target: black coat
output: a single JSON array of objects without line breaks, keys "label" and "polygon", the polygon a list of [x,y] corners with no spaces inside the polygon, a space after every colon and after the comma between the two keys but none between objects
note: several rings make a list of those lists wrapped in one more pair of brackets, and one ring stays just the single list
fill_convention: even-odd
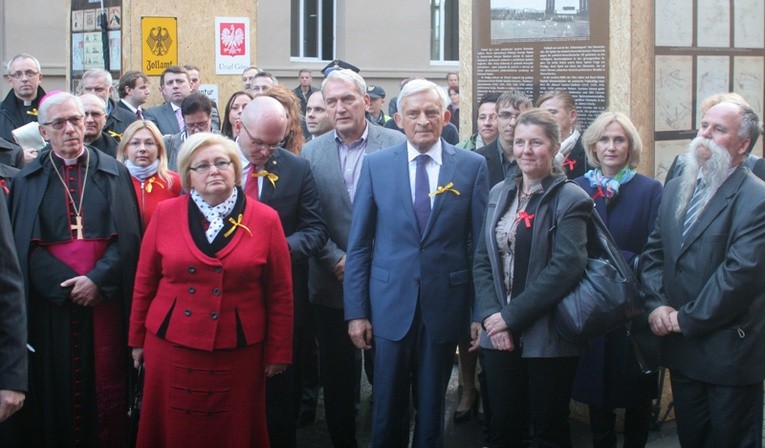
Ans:
[{"label": "black coat", "polygon": [[37,121],[37,110],[39,107],[39,101],[46,94],[42,87],[38,87],[37,96],[32,102],[32,109],[28,112],[23,109],[23,106],[12,90],[8,94],[0,105],[0,138],[13,142],[12,131],[15,129],[33,121]]},{"label": "black coat", "polygon": [[517,185],[513,179],[508,179],[491,189],[483,227],[477,244],[473,272],[475,292],[475,305],[474,320],[479,322],[499,311],[514,337],[523,336],[523,357],[549,357],[576,356],[582,353],[583,347],[572,344],[562,339],[553,328],[552,309],[573,287],[581,277],[587,264],[586,237],[586,223],[592,209],[593,202],[580,187],[568,182],[563,174],[550,175],[542,181],[544,191],[534,213],[530,254],[524,291],[508,303],[495,229],[501,217],[505,214],[517,193]]},{"label": "black coat", "polygon": [[[65,289],[56,286],[61,280],[75,276],[74,271],[63,263],[51,260],[50,265],[58,268],[42,271],[30,269],[30,251],[33,247],[33,223],[37,222],[46,189],[50,182],[56,181],[48,156],[50,150],[48,146],[42,150],[39,157],[29,164],[15,177],[11,187],[9,206],[14,238],[25,283],[29,316],[30,344],[38,351],[30,356],[30,385],[24,419],[27,424],[22,433],[34,439],[32,445],[55,446],[70,439],[72,428],[65,423],[72,420],[72,405],[69,396],[56,395],[54,390],[67,390],[72,384],[73,361],[68,351],[73,315],[79,320],[84,334],[92,328],[92,315],[82,307],[72,305]],[[99,288],[107,301],[118,301],[122,327],[126,338],[133,285],[140,243],[140,215],[130,175],[126,167],[100,151],[89,148],[92,168],[88,178],[88,186],[106,199],[110,217],[114,222],[118,238],[108,248],[94,269],[87,274]],[[82,399],[92,405],[87,408],[85,425],[88,437],[95,437],[95,396]],[[92,344],[83,344],[76,353],[85,365],[93,361]],[[127,375],[133,374],[128,350],[125,345],[124,359]],[[81,379],[92,385],[92,369]],[[64,367],[60,371],[50,372],[51,362]],[[32,288],[32,278],[37,286]]]}]

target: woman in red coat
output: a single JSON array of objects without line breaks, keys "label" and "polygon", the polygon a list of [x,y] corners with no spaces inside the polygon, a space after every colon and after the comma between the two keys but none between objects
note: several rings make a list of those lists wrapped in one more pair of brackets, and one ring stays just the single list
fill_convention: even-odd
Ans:
[{"label": "woman in red coat", "polygon": [[144,396],[138,433],[137,447],[269,447],[265,414],[265,377],[281,374],[292,359],[292,333],[293,311],[290,256],[278,215],[270,207],[246,198],[240,186],[242,170],[235,143],[220,135],[200,133],[189,137],[180,150],[179,163],[182,185],[190,194],[165,201],[158,205],[143,239],[133,298],[129,337],[135,365],[145,362]]},{"label": "woman in red coat", "polygon": [[117,151],[117,158],[127,166],[130,172],[141,212],[144,229],[148,224],[151,216],[158,203],[167,199],[179,196],[181,192],[181,183],[178,174],[168,169],[166,152],[160,132],[153,122],[145,120],[138,120],[130,125],[125,131]]}]

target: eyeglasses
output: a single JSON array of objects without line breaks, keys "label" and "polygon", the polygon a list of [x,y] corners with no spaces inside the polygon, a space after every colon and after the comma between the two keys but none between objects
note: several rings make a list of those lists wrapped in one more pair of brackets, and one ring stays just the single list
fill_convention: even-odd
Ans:
[{"label": "eyeglasses", "polygon": [[89,117],[88,116],[95,118],[100,118],[104,116],[106,114],[98,111],[85,111],[85,117]]},{"label": "eyeglasses", "polygon": [[39,75],[40,72],[31,70],[27,70],[25,71],[20,71],[12,73],[11,73],[7,76],[9,76],[14,79],[21,79],[22,77],[31,78],[35,77],[35,76]]},{"label": "eyeglasses", "polygon": [[519,115],[519,113],[505,112],[501,112],[496,116],[499,118],[503,120],[509,120],[514,118],[517,119]]},{"label": "eyeglasses", "polygon": [[251,141],[253,146],[254,146],[260,150],[266,149],[270,151],[276,151],[281,145],[281,141],[276,144],[267,144],[259,140],[255,139],[246,127],[243,121],[240,121],[243,129],[248,136]]},{"label": "eyeglasses", "polygon": [[210,121],[208,120],[203,122],[193,123],[185,122],[185,126],[187,130],[192,130],[203,131],[207,130],[208,127],[210,123]]},{"label": "eyeglasses", "polygon": [[66,118],[58,119],[45,123],[41,123],[46,126],[51,126],[55,130],[60,130],[64,128],[67,122],[74,127],[80,126],[83,122],[84,116],[80,115],[75,115],[77,116],[73,116]]},{"label": "eyeglasses", "polygon": [[200,164],[195,167],[190,167],[189,169],[199,174],[205,174],[209,172],[213,166],[219,171],[224,171],[228,169],[233,162],[229,161],[220,160],[211,164],[206,162]]}]

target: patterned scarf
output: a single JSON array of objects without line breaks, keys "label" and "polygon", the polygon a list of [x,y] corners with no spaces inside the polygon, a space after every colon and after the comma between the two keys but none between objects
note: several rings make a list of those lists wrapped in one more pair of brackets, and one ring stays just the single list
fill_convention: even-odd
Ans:
[{"label": "patterned scarf", "polygon": [[620,185],[627,183],[635,176],[636,172],[635,170],[625,166],[612,178],[604,176],[600,168],[596,168],[585,173],[584,177],[589,180],[591,187],[597,189],[594,198],[601,196],[607,199],[611,199],[617,195],[620,187]]},{"label": "patterned scarf", "polygon": [[209,243],[212,243],[224,225],[224,218],[228,216],[232,212],[237,200],[237,188],[234,188],[229,198],[216,206],[212,206],[207,203],[196,190],[191,189],[191,197],[210,225],[206,231],[206,237]]}]

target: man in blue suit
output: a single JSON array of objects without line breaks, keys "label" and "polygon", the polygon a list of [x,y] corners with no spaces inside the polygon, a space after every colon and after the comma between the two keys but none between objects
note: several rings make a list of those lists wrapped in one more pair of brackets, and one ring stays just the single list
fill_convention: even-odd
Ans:
[{"label": "man in blue suit", "polygon": [[365,158],[355,198],[345,269],[344,302],[349,335],[356,346],[365,349],[375,347],[375,376],[372,447],[391,447],[408,446],[408,422],[400,417],[407,414],[409,391],[413,391],[414,405],[417,410],[413,447],[443,447],[444,400],[457,340],[468,330],[472,292],[470,235],[479,235],[488,194],[487,168],[483,157],[454,147],[438,137],[451,116],[446,108],[448,100],[440,87],[427,80],[413,80],[403,88],[398,98],[398,111],[393,118],[406,134],[407,142],[369,155]]}]

